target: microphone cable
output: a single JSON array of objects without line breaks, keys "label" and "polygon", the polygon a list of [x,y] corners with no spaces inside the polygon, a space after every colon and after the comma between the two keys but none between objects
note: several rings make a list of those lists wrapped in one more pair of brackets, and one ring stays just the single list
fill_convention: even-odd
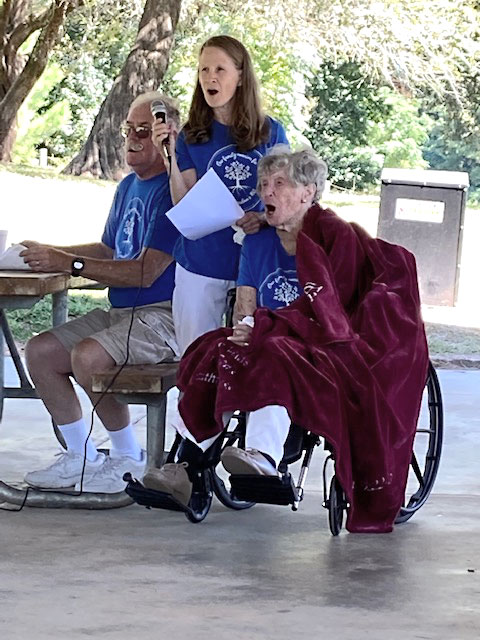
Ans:
[{"label": "microphone cable", "polygon": [[141,265],[140,280],[139,285],[134,302],[132,307],[129,326],[128,328],[126,340],[126,353],[125,358],[119,369],[115,373],[104,390],[101,392],[100,396],[93,405],[91,411],[91,419],[89,432],[85,441],[83,459],[83,463],[81,475],[79,492],[74,493],[73,495],[82,495],[83,491],[83,485],[85,470],[87,459],[86,457],[87,445],[93,431],[95,411],[97,407],[108,392],[126,365],[127,365],[130,353],[130,338],[134,320],[134,317],[139,297],[143,288],[144,262],[149,247],[146,247],[140,261]]}]

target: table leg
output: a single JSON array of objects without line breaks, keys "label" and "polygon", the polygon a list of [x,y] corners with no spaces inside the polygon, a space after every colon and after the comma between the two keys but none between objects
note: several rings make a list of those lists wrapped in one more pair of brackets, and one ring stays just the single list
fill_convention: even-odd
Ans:
[{"label": "table leg", "polygon": [[67,290],[52,294],[52,325],[55,327],[65,323],[68,319],[68,294]]},{"label": "table leg", "polygon": [[147,467],[161,468],[164,463],[165,439],[166,403],[166,394],[161,394],[158,404],[147,403]]}]

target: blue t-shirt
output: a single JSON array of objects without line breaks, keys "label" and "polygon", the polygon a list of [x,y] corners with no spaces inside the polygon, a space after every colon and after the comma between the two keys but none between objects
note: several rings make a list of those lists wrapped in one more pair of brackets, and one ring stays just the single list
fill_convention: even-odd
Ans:
[{"label": "blue t-shirt", "polygon": [[[102,242],[113,250],[115,260],[138,258],[144,247],[151,247],[172,255],[174,246],[179,236],[179,232],[164,214],[172,207],[168,176],[165,172],[148,180],[140,180],[134,172],[125,177],[118,185],[102,237]],[[140,290],[136,287],[109,287],[109,299],[113,307],[126,307],[146,305],[171,300],[174,284],[174,262],[150,286]]]},{"label": "blue t-shirt", "polygon": [[239,272],[237,286],[247,286],[254,287],[257,291],[257,306],[275,309],[287,306],[300,296],[301,291],[296,270],[296,257],[288,254],[281,243],[275,228],[270,227],[261,230],[257,233],[245,237],[241,252]]},{"label": "blue t-shirt", "polygon": [[[258,161],[275,144],[288,142],[283,126],[275,120],[268,118],[270,125],[270,136],[268,141],[259,145],[252,150],[244,152],[238,152],[232,138],[229,127],[216,121],[212,122],[212,134],[210,140],[204,143],[186,144],[183,131],[178,137],[176,149],[178,163],[180,171],[195,168],[198,180],[212,167],[230,190],[244,211],[263,211],[263,205],[256,191]],[[190,272],[220,279],[233,280],[237,279],[240,246],[233,241],[234,230],[229,227],[194,241],[180,236],[174,250],[174,256],[177,262]]]}]

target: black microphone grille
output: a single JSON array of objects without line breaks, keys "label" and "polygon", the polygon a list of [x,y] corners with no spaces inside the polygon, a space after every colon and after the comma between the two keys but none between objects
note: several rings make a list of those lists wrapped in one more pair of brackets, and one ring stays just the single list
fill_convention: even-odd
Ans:
[{"label": "black microphone grille", "polygon": [[162,118],[165,123],[167,118],[167,110],[166,106],[162,100],[156,99],[151,102],[151,112],[154,118],[158,119]]}]

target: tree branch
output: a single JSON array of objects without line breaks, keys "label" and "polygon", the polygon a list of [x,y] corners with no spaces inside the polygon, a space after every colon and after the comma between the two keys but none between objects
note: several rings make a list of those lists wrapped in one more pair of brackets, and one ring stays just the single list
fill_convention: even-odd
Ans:
[{"label": "tree branch", "polygon": [[0,159],[4,154],[3,144],[14,122],[18,109],[44,70],[48,60],[48,54],[54,45],[59,31],[64,21],[67,10],[70,4],[69,0],[55,0],[54,9],[49,22],[42,30],[24,68],[8,89],[0,104]]},{"label": "tree branch", "polygon": [[0,6],[0,47],[3,47],[4,45],[6,34],[6,29],[8,21],[10,14],[11,0],[5,0],[1,8]]},{"label": "tree branch", "polygon": [[17,25],[12,32],[5,45],[5,49],[6,55],[10,55],[15,54],[18,49],[28,38],[34,32],[46,26],[54,10],[54,6],[53,4],[40,14],[32,18],[27,22],[25,21]]}]

